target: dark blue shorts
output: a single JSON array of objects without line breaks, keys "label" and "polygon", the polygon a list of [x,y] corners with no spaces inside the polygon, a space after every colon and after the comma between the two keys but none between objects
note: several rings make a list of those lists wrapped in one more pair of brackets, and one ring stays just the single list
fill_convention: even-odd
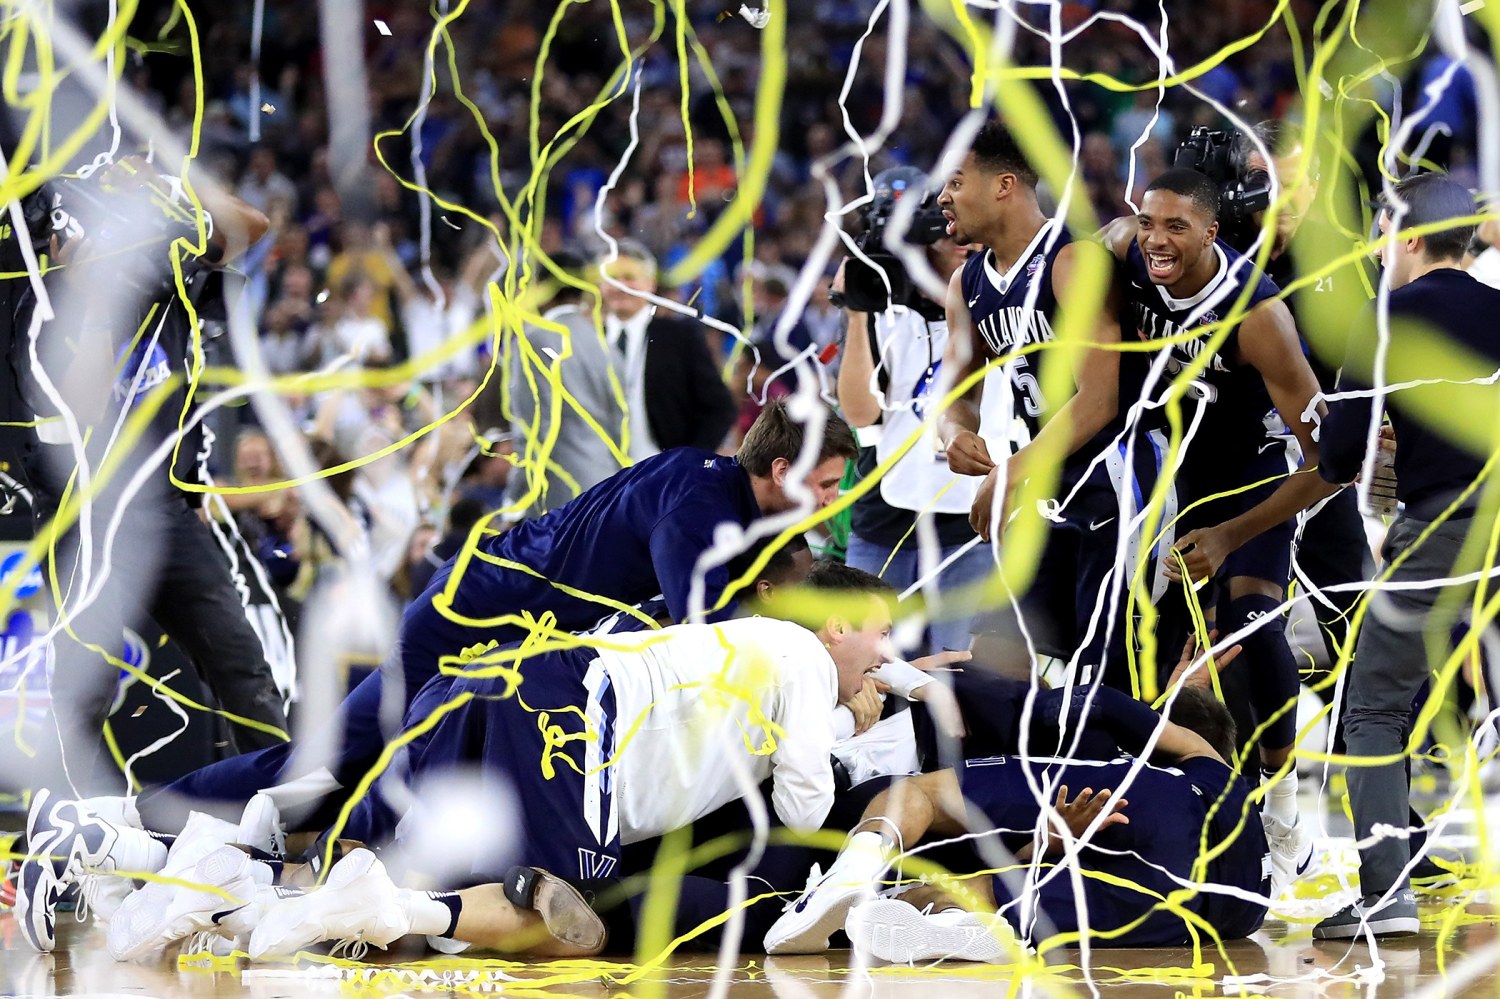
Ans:
[{"label": "dark blue shorts", "polygon": [[[614,876],[620,857],[619,823],[612,792],[613,770],[603,766],[614,754],[615,701],[608,674],[597,661],[594,649],[576,649],[546,653],[522,660],[521,681],[513,693],[499,680],[457,678],[428,708],[459,702],[440,720],[409,760],[414,784],[453,768],[478,768],[481,793],[489,800],[516,800],[515,841],[506,852],[511,862],[543,867],[564,877],[603,878]],[[476,865],[467,880],[470,885],[497,880],[505,871]],[[405,840],[412,816],[409,812],[396,839]],[[421,858],[407,857],[407,863],[420,866]]]},{"label": "dark blue shorts", "polygon": [[1121,531],[1148,502],[1159,479],[1166,452],[1165,438],[1158,432],[1137,434],[1134,448],[1118,442],[1089,470],[1078,469],[1071,481],[1066,474],[1057,491],[1062,504],[1053,523],[1033,581],[1019,603],[1027,627],[1039,653],[1070,660],[1080,648],[1079,662],[1112,686],[1130,690],[1126,649],[1133,631],[1128,615],[1130,587],[1143,560],[1142,580],[1153,601],[1166,587],[1157,570],[1159,558],[1171,545],[1171,534],[1162,534],[1176,511],[1175,487],[1168,495],[1166,514],[1153,538],[1144,537],[1139,527],[1130,533],[1121,559]]},{"label": "dark blue shorts", "polygon": [[[1216,526],[1246,512],[1267,498],[1285,481],[1289,469],[1285,443],[1279,438],[1267,437],[1263,448],[1240,465],[1215,464],[1189,468],[1184,473],[1182,490],[1184,509],[1199,498],[1230,491],[1234,494],[1207,501],[1184,514],[1177,536],[1198,528]],[[1218,573],[1220,580],[1243,576],[1284,584],[1290,581],[1292,548],[1297,522],[1293,519],[1270,528],[1229,555]]]},{"label": "dark blue shorts", "polygon": [[[1071,871],[1048,864],[1041,867],[1042,884],[1024,884],[1026,869],[992,877],[998,907],[1022,937],[1037,945],[1055,934],[1079,934],[1085,926],[1095,946],[1140,947],[1182,945],[1190,940],[1189,928],[1182,917],[1160,905],[1162,899],[1191,880],[1200,849],[1209,805],[1203,794],[1183,771],[1146,766],[1133,778],[1124,793],[1130,824],[1113,826],[1100,833],[1079,854],[1077,887]],[[1045,775],[1068,787],[1070,799],[1083,789],[1118,789],[1135,762],[1025,761],[1015,756],[966,761],[958,774],[965,800],[1014,848],[1027,841],[1042,813],[1027,783],[1026,767],[1039,779]],[[1213,896],[1199,892],[1184,907],[1212,921],[1222,909],[1206,901]],[[1205,883],[1216,884],[1227,877],[1236,885],[1244,880],[1218,863],[1209,865]],[[1237,912],[1229,924],[1216,929],[1227,937],[1252,932]]]}]

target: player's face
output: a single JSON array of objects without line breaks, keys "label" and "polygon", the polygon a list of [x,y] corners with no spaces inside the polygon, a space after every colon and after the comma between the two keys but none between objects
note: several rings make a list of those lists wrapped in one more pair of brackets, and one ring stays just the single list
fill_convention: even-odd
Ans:
[{"label": "player's face", "polygon": [[[1277,256],[1284,252],[1310,207],[1317,191],[1317,181],[1307,176],[1294,187],[1284,187],[1282,193],[1283,201],[1277,216],[1272,255]],[[1285,155],[1274,158],[1269,166],[1259,151],[1252,151],[1245,162],[1249,171],[1259,170],[1275,178],[1283,185],[1291,185],[1298,181],[1303,152],[1299,147]],[[1259,212],[1253,217],[1258,226],[1262,223],[1264,212]]]},{"label": "player's face", "polygon": [[979,169],[972,151],[966,155],[961,166],[948,180],[938,198],[938,203],[948,221],[947,236],[959,245],[979,242],[981,233],[990,230],[997,208],[993,192],[994,175],[987,174]]},{"label": "player's face", "polygon": [[1408,241],[1397,240],[1392,248],[1391,244],[1385,241],[1391,227],[1391,218],[1388,212],[1381,211],[1378,222],[1381,239],[1375,249],[1375,256],[1390,274],[1390,284],[1393,290],[1402,287],[1410,282],[1413,269],[1415,265],[1415,258]]},{"label": "player's face", "polygon": [[1193,204],[1190,198],[1168,191],[1158,189],[1146,192],[1137,217],[1138,225],[1137,242],[1145,259],[1150,279],[1153,283],[1170,287],[1195,270],[1217,234],[1217,224],[1212,221],[1207,213]]},{"label": "player's face", "polygon": [[[654,294],[657,286],[654,273],[647,263],[624,256],[603,265],[604,272],[615,281],[635,291]],[[648,304],[644,300],[608,282],[600,280],[600,292],[605,313],[624,320],[632,317]]]},{"label": "player's face", "polygon": [[885,602],[872,595],[869,599],[869,610],[862,625],[858,627],[845,622],[841,628],[830,628],[829,651],[837,666],[839,702],[846,701],[860,690],[866,674],[896,657],[889,640],[892,624],[891,614]]}]

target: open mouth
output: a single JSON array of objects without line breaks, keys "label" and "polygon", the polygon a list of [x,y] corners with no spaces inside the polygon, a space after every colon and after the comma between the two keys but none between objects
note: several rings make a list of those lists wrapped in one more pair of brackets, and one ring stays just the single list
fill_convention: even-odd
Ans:
[{"label": "open mouth", "polygon": [[945,232],[949,237],[953,236],[956,230],[957,220],[955,215],[950,211],[944,209],[943,214],[947,222]]},{"label": "open mouth", "polygon": [[1169,278],[1175,271],[1178,259],[1174,256],[1148,252],[1144,254],[1149,274],[1153,282],[1160,283]]}]

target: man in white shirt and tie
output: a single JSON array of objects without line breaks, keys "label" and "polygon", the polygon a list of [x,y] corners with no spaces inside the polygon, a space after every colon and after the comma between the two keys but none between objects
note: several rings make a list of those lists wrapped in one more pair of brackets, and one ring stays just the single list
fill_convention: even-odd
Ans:
[{"label": "man in white shirt and tie", "polygon": [[701,331],[693,322],[654,308],[647,299],[657,291],[657,265],[648,249],[632,240],[620,240],[615,254],[599,259],[599,284],[605,322],[605,336],[627,405],[627,430],[622,446],[634,462],[674,447],[690,446],[713,451],[720,449],[736,416],[736,407]]}]

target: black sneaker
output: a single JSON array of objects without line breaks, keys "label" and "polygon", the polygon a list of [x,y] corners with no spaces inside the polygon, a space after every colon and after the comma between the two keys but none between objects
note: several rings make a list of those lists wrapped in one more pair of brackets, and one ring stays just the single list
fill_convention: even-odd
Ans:
[{"label": "black sneaker", "polygon": [[541,868],[526,866],[517,866],[509,869],[501,883],[507,899],[518,908],[536,911],[555,940],[597,952],[601,952],[609,939],[606,924],[592,909],[590,899],[565,880]]},{"label": "black sneaker", "polygon": [[1383,902],[1381,893],[1367,895],[1323,920],[1313,928],[1314,939],[1349,939],[1363,936],[1367,933],[1376,937],[1417,934],[1420,926],[1415,895],[1409,888],[1397,892]]}]

